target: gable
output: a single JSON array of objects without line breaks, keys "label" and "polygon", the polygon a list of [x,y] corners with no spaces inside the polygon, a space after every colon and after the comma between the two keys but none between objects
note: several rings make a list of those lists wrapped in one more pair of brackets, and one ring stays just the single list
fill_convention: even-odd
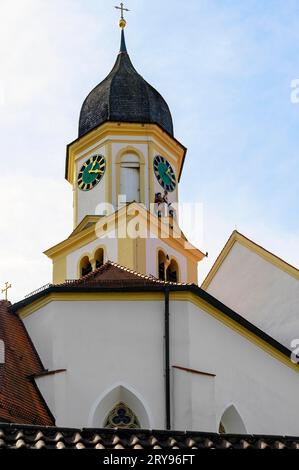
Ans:
[{"label": "gable", "polygon": [[248,320],[290,349],[291,341],[299,337],[299,320],[298,316],[299,302],[299,285],[297,277],[298,270],[252,242],[237,234],[227,245],[204,284],[206,290]]}]

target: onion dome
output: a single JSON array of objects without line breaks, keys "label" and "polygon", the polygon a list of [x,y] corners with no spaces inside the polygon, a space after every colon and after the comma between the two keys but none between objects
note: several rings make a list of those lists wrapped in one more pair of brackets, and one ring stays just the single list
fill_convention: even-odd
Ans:
[{"label": "onion dome", "polygon": [[81,137],[93,129],[108,121],[121,122],[156,124],[158,125],[169,134],[173,136],[173,123],[171,114],[168,105],[162,96],[138,74],[133,65],[127,52],[124,31],[122,28],[121,37],[121,47],[115,64],[112,70],[105,80],[95,87],[87,97],[84,102],[81,110],[79,126],[79,137]]}]

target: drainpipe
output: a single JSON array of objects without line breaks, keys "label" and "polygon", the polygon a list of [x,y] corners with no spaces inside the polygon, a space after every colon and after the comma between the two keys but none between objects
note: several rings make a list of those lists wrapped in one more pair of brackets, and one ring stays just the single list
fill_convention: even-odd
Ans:
[{"label": "drainpipe", "polygon": [[170,378],[170,319],[169,296],[169,290],[167,287],[165,290],[165,334],[164,338],[165,342],[165,403],[166,429],[171,431],[171,401]]}]

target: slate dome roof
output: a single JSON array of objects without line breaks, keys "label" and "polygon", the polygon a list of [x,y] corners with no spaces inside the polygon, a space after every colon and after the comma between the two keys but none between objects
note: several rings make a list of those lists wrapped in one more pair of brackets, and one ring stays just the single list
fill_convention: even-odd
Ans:
[{"label": "slate dome roof", "polygon": [[81,110],[79,126],[79,138],[96,127],[107,121],[157,124],[163,128],[166,132],[173,136],[173,123],[171,114],[167,103],[159,93],[138,74],[133,65],[127,52],[125,41],[124,31],[122,30],[120,51],[115,64],[112,70],[105,80],[95,87],[87,97],[84,102]]}]

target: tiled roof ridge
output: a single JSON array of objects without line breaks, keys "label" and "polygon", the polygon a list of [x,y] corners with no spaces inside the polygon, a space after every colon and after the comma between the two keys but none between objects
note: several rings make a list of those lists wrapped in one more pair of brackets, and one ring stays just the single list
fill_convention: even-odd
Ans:
[{"label": "tiled roof ridge", "polygon": [[116,449],[139,450],[188,450],[221,449],[225,450],[232,449],[244,450],[251,449],[261,450],[266,449],[299,449],[299,437],[251,434],[220,434],[211,432],[177,431],[134,429],[88,429],[48,427],[40,426],[24,426],[4,423],[0,425],[0,449],[72,449],[76,450],[87,449],[94,449],[111,450]]},{"label": "tiled roof ridge", "polygon": [[74,286],[82,284],[87,281],[92,281],[97,275],[106,271],[112,267],[116,268],[124,272],[131,274],[137,278],[152,282],[156,284],[163,285],[168,286],[166,285],[173,286],[187,286],[194,285],[191,283],[177,283],[168,281],[164,281],[157,278],[151,275],[146,275],[130,269],[117,263],[108,260],[104,265],[88,274],[76,280],[72,280],[61,284],[56,285],[56,287],[69,286],[75,285]]}]

